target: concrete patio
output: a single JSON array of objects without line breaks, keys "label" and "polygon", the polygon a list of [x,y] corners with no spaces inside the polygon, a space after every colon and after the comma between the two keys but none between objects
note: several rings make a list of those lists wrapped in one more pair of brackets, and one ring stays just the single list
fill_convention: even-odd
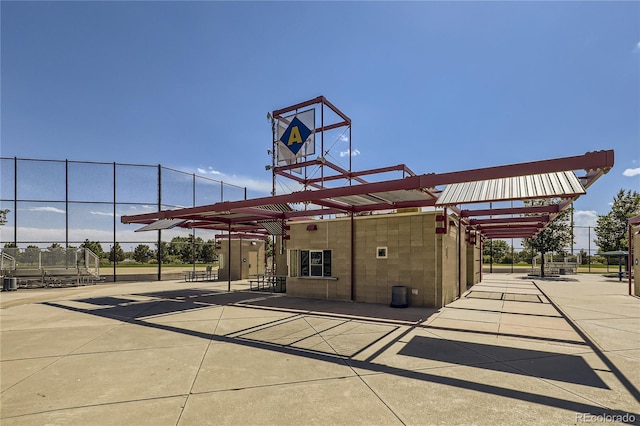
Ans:
[{"label": "concrete patio", "polygon": [[234,282],[230,293],[225,282],[184,283],[180,281],[106,284],[88,287],[22,290],[0,294],[0,422],[4,425],[87,425],[320,424],[324,425],[531,424],[572,424],[601,421],[640,423],[640,299],[626,295],[626,284],[598,276],[576,275],[573,281],[544,281],[517,274],[488,274],[462,297],[439,311],[414,308],[398,309],[377,305],[292,298],[279,294],[249,292],[248,282]]}]

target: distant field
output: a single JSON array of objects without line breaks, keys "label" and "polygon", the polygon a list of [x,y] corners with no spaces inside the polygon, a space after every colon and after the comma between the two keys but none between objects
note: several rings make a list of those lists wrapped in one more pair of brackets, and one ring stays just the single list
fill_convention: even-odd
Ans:
[{"label": "distant field", "polygon": [[[157,273],[158,269],[157,265],[117,265],[117,274],[153,274]],[[180,273],[186,271],[193,271],[193,265],[175,266],[166,266],[162,265],[162,273]],[[113,265],[108,265],[106,266],[101,266],[100,269],[101,274],[110,274],[113,270]],[[197,271],[206,271],[206,265],[197,265],[195,269]],[[218,267],[214,267],[214,271],[216,271]]]},{"label": "distant field", "polygon": [[[591,268],[587,265],[582,265],[578,267],[578,273],[589,273],[600,274],[609,272],[613,273],[618,271],[618,265],[609,265],[607,269],[607,265],[591,265]],[[503,264],[494,264],[492,268],[494,272],[498,272],[502,273],[511,272],[512,266]],[[532,269],[532,265],[513,265],[513,270],[516,273],[529,273]],[[483,272],[488,272],[491,265],[483,264]],[[536,271],[540,269],[539,264],[536,269]]]}]

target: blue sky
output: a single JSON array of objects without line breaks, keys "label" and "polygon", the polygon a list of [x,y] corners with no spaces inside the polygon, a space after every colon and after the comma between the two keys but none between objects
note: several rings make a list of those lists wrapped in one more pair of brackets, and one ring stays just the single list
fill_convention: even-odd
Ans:
[{"label": "blue sky", "polygon": [[640,191],[640,2],[19,2],[1,1],[1,156],[8,157],[158,164],[247,186],[251,196],[263,196],[270,190],[271,176],[264,166],[270,162],[271,131],[266,113],[322,94],[352,119],[353,169],[358,170],[404,163],[417,173],[445,172],[574,155],[596,150],[615,149],[616,165],[576,203],[578,224],[594,225],[597,214],[606,214],[619,188]]}]

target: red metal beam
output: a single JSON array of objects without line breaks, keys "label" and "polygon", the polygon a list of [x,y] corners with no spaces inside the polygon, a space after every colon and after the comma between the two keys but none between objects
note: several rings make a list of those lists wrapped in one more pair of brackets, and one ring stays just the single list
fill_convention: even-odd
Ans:
[{"label": "red metal beam", "polygon": [[350,118],[347,116],[330,102],[323,96],[319,97],[322,99],[322,103],[326,105],[335,113],[340,116],[344,120],[350,124],[351,122]]},{"label": "red metal beam", "polygon": [[307,181],[309,182],[333,180],[344,178],[346,179],[375,174],[397,171],[402,171],[407,173],[411,176],[415,176],[415,173],[408,168],[403,164],[399,165],[375,169],[363,170],[365,171],[351,172],[345,171],[344,175],[335,175],[327,177],[322,178],[322,177],[310,179]]},{"label": "red metal beam", "polygon": [[306,101],[287,107],[278,110],[274,110],[271,115],[275,118],[281,118],[282,114],[286,114],[286,113],[310,106],[316,104],[321,103],[324,98],[322,95],[313,99]]},{"label": "red metal beam", "polygon": [[[274,111],[272,112],[272,116],[277,119],[282,118],[282,115],[303,108],[313,105],[318,104],[326,105],[330,109],[345,121],[339,125],[347,125],[351,124],[351,119],[347,116],[330,102],[323,96],[318,96],[316,98]],[[329,126],[324,126],[324,130],[329,130]]]},{"label": "red metal beam", "polygon": [[[221,214],[237,209],[271,204],[308,202],[312,203],[331,202],[330,198],[356,195],[360,195],[399,190],[417,190],[425,188],[432,188],[439,185],[484,179],[518,176],[534,173],[540,173],[581,169],[595,169],[600,168],[607,169],[613,165],[613,151],[599,151],[579,156],[511,165],[449,173],[412,176],[400,179],[333,188],[300,191],[289,194],[278,195],[238,201],[229,201],[208,205],[136,215],[122,216],[121,223],[148,223],[153,220],[168,218],[186,218],[213,212]],[[566,200],[559,208],[564,209],[570,204],[571,200]],[[225,221],[221,216],[219,221]],[[415,203],[419,204],[422,200]]]},{"label": "red metal beam", "polygon": [[541,216],[527,216],[508,218],[477,219],[471,219],[469,222],[470,225],[482,225],[482,227],[489,225],[517,224],[536,223],[547,223],[550,219],[549,215],[543,215]]},{"label": "red metal beam", "polygon": [[558,204],[551,204],[546,206],[530,206],[518,207],[502,208],[488,209],[466,210],[462,210],[461,213],[462,217],[487,216],[493,215],[497,216],[502,215],[508,215],[512,214],[519,215],[541,213],[556,213],[560,211]]},{"label": "red metal beam", "polygon": [[420,176],[420,186],[427,188],[447,184],[469,182],[483,180],[548,173],[563,171],[588,170],[594,170],[603,169],[603,172],[609,170],[614,164],[614,150],[590,152],[583,155],[508,165],[439,174],[429,174]]}]

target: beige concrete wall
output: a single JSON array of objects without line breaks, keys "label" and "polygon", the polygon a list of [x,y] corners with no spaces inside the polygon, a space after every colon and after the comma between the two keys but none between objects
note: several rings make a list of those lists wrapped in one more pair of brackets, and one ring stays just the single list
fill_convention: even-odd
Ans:
[{"label": "beige concrete wall", "polygon": [[[459,288],[457,255],[459,250],[462,258],[461,271],[466,275],[466,254],[464,238],[460,241],[461,247],[458,251],[458,227],[450,226],[447,234],[436,234],[436,212],[407,213],[365,216],[353,218],[354,245],[353,268],[354,300],[361,302],[390,304],[393,285],[408,286],[408,298],[411,306],[435,307],[453,301],[458,294]],[[290,222],[290,239],[286,244],[287,250],[332,250],[332,275],[334,279],[291,277],[287,278],[287,293],[293,296],[347,300],[351,300],[351,217],[331,220],[308,222]],[[386,247],[387,258],[377,258],[378,247]],[[307,225],[316,225],[317,230],[307,230]]]},{"label": "beige concrete wall", "polygon": [[640,296],[640,226],[638,226],[633,228],[633,236],[632,240],[633,248],[632,247],[633,253],[632,261],[633,263],[633,288],[635,296]]},{"label": "beige concrete wall", "polygon": [[[449,223],[446,234],[441,234],[442,242],[442,274],[441,291],[438,297],[436,306],[443,306],[457,298],[459,285],[458,280],[458,252],[458,234],[459,228]],[[466,251],[460,253],[466,260]],[[451,222],[450,217],[447,221]]]},{"label": "beige concrete wall", "polygon": [[481,257],[480,242],[479,238],[478,238],[475,245],[471,244],[466,244],[466,262],[467,266],[466,271],[466,283],[467,287],[471,286],[480,282],[480,261]]},{"label": "beige concrete wall", "polygon": [[230,269],[228,264],[229,256],[228,240],[222,240],[220,253],[223,255],[223,262],[220,263],[218,275],[221,280],[229,279],[229,270],[231,280],[235,280],[248,279],[252,275],[265,273],[265,242],[262,240],[231,239],[231,262]]},{"label": "beige concrete wall", "polygon": [[287,255],[286,249],[282,249],[281,236],[277,236],[275,239],[274,250],[275,274],[278,275],[288,275],[287,264],[287,259],[286,255]]},{"label": "beige concrete wall", "polygon": [[[358,218],[356,224],[355,301],[387,304],[391,303],[392,287],[398,285],[408,287],[408,299],[411,306],[429,306],[435,302],[435,291],[434,284],[437,280],[438,269],[435,264],[435,247],[437,239],[435,232],[435,220],[433,214],[407,213],[406,214],[382,215]],[[387,259],[376,258],[377,247],[387,247]]]},{"label": "beige concrete wall", "polygon": [[[342,219],[308,222],[290,222],[291,229],[287,232],[291,239],[285,242],[287,250],[297,249],[302,250],[323,250],[328,249],[332,250],[332,276],[339,279],[329,279],[322,277],[313,278],[309,277],[287,277],[287,294],[295,296],[339,300],[350,300],[351,295],[350,284],[350,256],[351,236],[350,225],[351,221],[348,217]],[[309,223],[316,226],[317,230],[306,230]]]},{"label": "beige concrete wall", "polygon": [[466,226],[462,225],[459,231],[460,233],[459,247],[460,257],[460,274],[458,280],[458,293],[456,297],[466,291],[466,281],[468,264],[467,257],[467,242],[465,241],[466,233]]}]

